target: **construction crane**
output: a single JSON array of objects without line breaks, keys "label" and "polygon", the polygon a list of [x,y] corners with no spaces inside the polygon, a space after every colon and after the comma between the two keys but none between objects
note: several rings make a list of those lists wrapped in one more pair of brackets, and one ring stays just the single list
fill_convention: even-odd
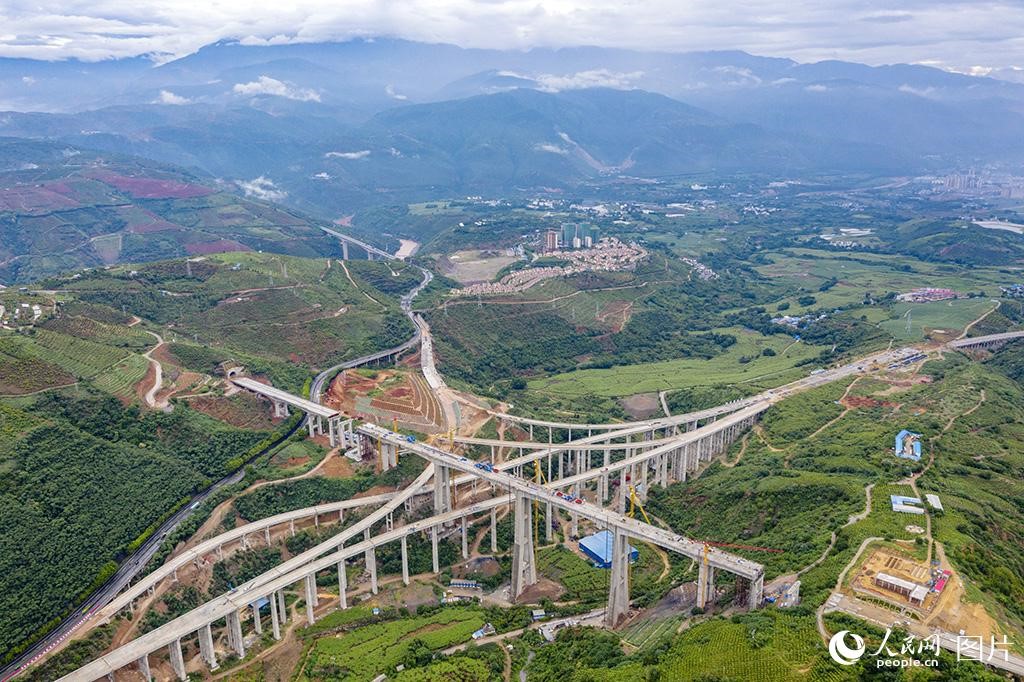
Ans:
[{"label": "construction crane", "polygon": [[638,507],[647,524],[652,525],[651,521],[638,497],[634,486],[629,486],[630,498],[630,502],[629,515],[631,518],[635,518],[635,512]]}]

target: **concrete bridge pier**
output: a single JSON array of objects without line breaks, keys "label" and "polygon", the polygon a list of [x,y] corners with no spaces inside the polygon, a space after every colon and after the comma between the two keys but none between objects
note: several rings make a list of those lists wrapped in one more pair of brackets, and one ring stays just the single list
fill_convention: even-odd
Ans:
[{"label": "concrete bridge pier", "polygon": [[752,610],[760,608],[764,600],[764,577],[762,573],[752,582],[748,596],[748,608]]},{"label": "concrete bridge pier", "polygon": [[403,535],[400,540],[402,573],[402,580],[404,585],[408,586],[410,581],[409,574],[408,555],[407,536]]},{"label": "concrete bridge pier", "polygon": [[371,591],[374,595],[378,594],[378,583],[377,568],[375,554],[375,549],[372,548],[366,552],[366,567],[370,577],[371,585]]},{"label": "concrete bridge pier", "polygon": [[260,608],[258,604],[254,602],[251,606],[254,630],[257,635],[261,635],[263,630],[262,629],[262,625],[260,613]]},{"label": "concrete bridge pier", "polygon": [[148,682],[152,679],[151,669],[149,662],[148,654],[141,657],[138,661],[138,669],[144,680]]},{"label": "concrete bridge pier", "polygon": [[339,589],[339,609],[347,609],[347,580],[346,561],[343,559],[337,564]]},{"label": "concrete bridge pier", "polygon": [[381,467],[383,473],[398,466],[398,450],[397,446],[384,442],[377,441],[380,455]]},{"label": "concrete bridge pier", "polygon": [[180,682],[185,682],[187,678],[182,650],[181,639],[176,639],[169,644],[169,657],[172,669],[176,678]]},{"label": "concrete bridge pier", "polygon": [[282,401],[273,400],[274,413],[274,417],[279,418],[287,418],[290,414],[288,404]]},{"label": "concrete bridge pier", "polygon": [[707,563],[701,561],[699,565],[697,588],[697,606],[701,608],[705,608],[709,602],[713,600],[715,594],[714,575],[714,568]]},{"label": "concrete bridge pier", "polygon": [[451,494],[450,489],[450,470],[446,467],[439,465],[435,465],[434,482],[434,511],[435,515],[445,514],[452,510]]},{"label": "concrete bridge pier", "polygon": [[439,562],[438,539],[438,529],[436,524],[431,529],[432,557],[432,565],[433,573],[438,574],[440,573]]},{"label": "concrete bridge pier", "polygon": [[466,516],[461,516],[461,553],[463,559],[469,559],[468,540],[468,535],[467,520]]},{"label": "concrete bridge pier", "polygon": [[553,511],[551,502],[547,502],[545,506],[546,521],[545,534],[545,543],[549,545],[552,541],[553,525]]},{"label": "concrete bridge pier", "polygon": [[282,623],[287,622],[288,618],[288,613],[285,599],[283,590],[278,590],[276,596],[277,596],[279,615],[280,613],[280,619]]},{"label": "concrete bridge pier", "polygon": [[619,513],[624,514],[626,510],[626,501],[628,497],[626,475],[627,477],[627,468],[620,469],[618,494],[619,496]]},{"label": "concrete bridge pier", "polygon": [[206,624],[200,628],[198,632],[200,651],[201,657],[211,671],[217,670],[219,666],[217,661],[213,643],[211,624]]},{"label": "concrete bridge pier", "polygon": [[532,523],[532,500],[525,495],[516,494],[514,504],[514,538],[512,562],[512,600],[517,600],[528,587],[536,583],[537,579],[537,574],[533,540]]},{"label": "concrete bridge pier", "polygon": [[305,600],[307,621],[307,625],[312,625],[315,621],[314,609],[316,605],[317,593],[315,574],[309,574],[304,578],[305,594]]},{"label": "concrete bridge pier", "polygon": [[348,242],[340,239],[342,250],[342,260],[349,260],[349,249]]},{"label": "concrete bridge pier", "polygon": [[277,599],[275,594],[271,594],[269,598],[272,632],[275,641],[281,640],[280,624]]},{"label": "concrete bridge pier", "polygon": [[630,556],[628,539],[625,533],[619,529],[614,529],[611,556],[611,569],[609,595],[605,618],[606,625],[613,628],[617,626],[621,619],[629,613],[629,568]]},{"label": "concrete bridge pier", "polygon": [[226,619],[228,627],[228,637],[229,645],[239,658],[244,658],[245,654],[245,649],[243,636],[241,626],[240,616],[238,611],[233,611],[227,615]]},{"label": "concrete bridge pier", "polygon": [[497,529],[497,510],[493,507],[490,511],[490,533],[491,553],[497,553],[498,549],[496,529]]}]

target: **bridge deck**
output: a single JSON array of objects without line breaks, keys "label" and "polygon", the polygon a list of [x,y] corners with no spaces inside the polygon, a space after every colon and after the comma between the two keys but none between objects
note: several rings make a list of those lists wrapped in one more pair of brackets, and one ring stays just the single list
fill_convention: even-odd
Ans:
[{"label": "bridge deck", "polygon": [[282,390],[247,377],[239,377],[230,380],[236,385],[243,388],[278,401],[286,403],[310,414],[326,418],[332,418],[340,416],[340,412],[333,409],[292,394]]},{"label": "bridge deck", "polygon": [[[608,509],[585,501],[573,502],[556,495],[554,489],[521,479],[505,472],[487,471],[476,467],[474,462],[419,442],[409,442],[404,436],[377,426],[366,424],[357,430],[362,433],[407,450],[424,458],[433,464],[446,466],[454,470],[473,475],[510,494],[517,493],[540,502],[547,503],[592,520],[610,529],[620,529],[630,537],[649,542],[697,560],[703,560],[705,544],[630,518]],[[709,552],[708,561],[712,566],[751,580],[763,577],[763,568],[760,564],[720,550]]]},{"label": "bridge deck", "polygon": [[1014,332],[1007,332],[978,337],[970,337],[951,341],[948,345],[955,348],[966,347],[988,343],[996,343],[1002,341],[1008,341],[1021,338],[1024,338],[1024,331],[1016,331]]}]

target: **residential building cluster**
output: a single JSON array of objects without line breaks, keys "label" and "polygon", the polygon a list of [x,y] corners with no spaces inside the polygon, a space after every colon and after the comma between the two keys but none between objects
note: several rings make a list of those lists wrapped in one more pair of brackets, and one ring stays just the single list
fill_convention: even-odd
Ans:
[{"label": "residential building cluster", "polygon": [[552,252],[564,249],[572,249],[591,248],[600,241],[600,230],[589,223],[580,223],[568,222],[562,224],[559,230],[548,230],[545,235],[544,248],[546,252]]},{"label": "residential building cluster", "polygon": [[680,260],[691,266],[699,279],[706,281],[718,278],[718,274],[711,268],[697,260],[689,257],[681,257]]},{"label": "residential building cluster", "polygon": [[959,298],[960,294],[947,288],[923,287],[898,295],[897,300],[905,302],[914,302],[918,303],[939,301]]},{"label": "residential building cluster", "polygon": [[548,266],[518,270],[506,275],[496,282],[486,282],[473,284],[463,288],[450,290],[453,296],[475,296],[508,294],[523,291],[546,279],[593,271],[624,271],[634,269],[637,263],[647,257],[648,252],[637,244],[626,244],[614,237],[603,238],[588,249],[568,251],[560,255],[570,264],[562,266]]},{"label": "residential building cluster", "polygon": [[1001,291],[1004,296],[1010,298],[1024,298],[1024,284],[1013,284],[1006,287],[1001,287]]},{"label": "residential building cluster", "polygon": [[11,329],[35,324],[43,315],[43,307],[37,303],[19,302],[5,304],[0,302],[0,327],[7,329]]}]

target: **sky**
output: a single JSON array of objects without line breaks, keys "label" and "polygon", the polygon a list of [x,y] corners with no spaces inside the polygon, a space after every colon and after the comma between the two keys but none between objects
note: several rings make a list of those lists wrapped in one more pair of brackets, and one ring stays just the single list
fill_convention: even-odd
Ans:
[{"label": "sky", "polygon": [[906,0],[898,3],[873,0],[538,0],[294,0],[272,3],[254,3],[250,0],[4,0],[0,5],[0,56],[55,60],[73,57],[89,61],[154,53],[162,60],[188,54],[202,46],[225,38],[254,43],[308,42],[379,36],[480,47],[519,49],[588,45],[678,52],[714,49],[741,49],[759,55],[790,57],[799,61],[838,59],[874,64],[905,62],[927,64],[968,73],[1004,75],[1024,65],[1024,1]]}]

